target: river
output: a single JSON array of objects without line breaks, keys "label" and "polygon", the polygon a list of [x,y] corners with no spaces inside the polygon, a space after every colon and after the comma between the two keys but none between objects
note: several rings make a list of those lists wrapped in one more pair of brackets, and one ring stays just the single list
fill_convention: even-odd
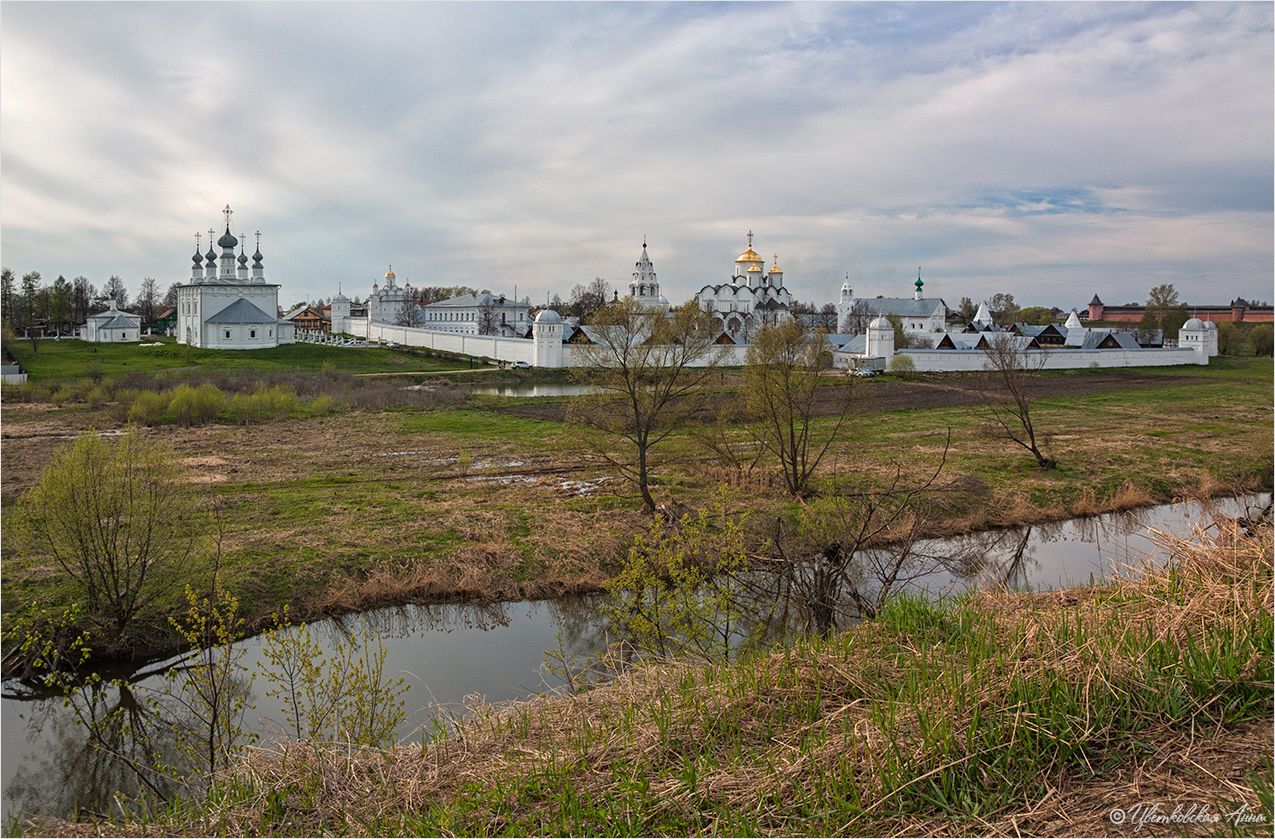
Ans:
[{"label": "river", "polygon": [[[407,679],[406,706],[410,713],[397,732],[403,742],[417,742],[440,708],[460,710],[471,695],[493,703],[522,698],[560,686],[561,681],[544,667],[545,652],[560,647],[573,656],[587,656],[602,649],[609,631],[599,596],[485,605],[439,605],[386,608],[314,625],[317,638],[327,647],[360,622],[376,631],[386,647],[386,671]],[[1184,534],[1209,517],[1198,503],[1188,502],[1135,511],[925,542],[921,549],[932,554],[979,555],[979,562],[935,570],[908,584],[935,597],[995,582],[1022,590],[1049,590],[1109,579],[1157,555],[1149,529]],[[69,710],[58,699],[38,698],[23,684],[6,680],[0,710],[3,818],[8,822],[16,813],[70,815],[80,808],[102,812],[116,789],[133,792],[128,770],[96,753]],[[249,684],[248,726],[268,740],[279,732],[280,711],[255,678]],[[126,676],[139,694],[163,682],[163,661]],[[1230,516],[1267,502],[1265,495],[1219,501],[1216,508]],[[239,641],[249,672],[256,672],[262,661],[262,638]]]}]

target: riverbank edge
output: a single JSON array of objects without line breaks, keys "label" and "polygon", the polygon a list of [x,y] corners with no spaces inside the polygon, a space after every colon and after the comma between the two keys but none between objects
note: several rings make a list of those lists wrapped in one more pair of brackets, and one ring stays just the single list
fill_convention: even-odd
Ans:
[{"label": "riverbank edge", "polygon": [[[718,835],[1122,835],[1201,834],[1271,835],[1272,536],[1269,522],[1254,534],[1222,527],[1207,543],[1164,537],[1175,565],[1133,578],[1042,593],[985,592],[937,605],[903,597],[873,621],[724,664],[673,662],[643,664],[593,689],[471,709],[444,737],[384,751],[299,743],[250,751],[204,801],[187,801],[114,822],[32,821],[22,827],[46,835]],[[1257,822],[1147,824],[1124,818],[1137,805],[1257,815]]]},{"label": "riverbank edge", "polygon": [[[490,586],[444,588],[436,586],[432,580],[415,586],[409,578],[400,589],[390,588],[395,581],[382,577],[360,580],[351,578],[332,584],[317,599],[286,602],[290,625],[345,618],[377,609],[437,605],[485,605],[605,594],[610,577],[587,575],[581,578],[494,583]],[[1267,480],[1258,485],[1205,486],[1206,493],[1163,493],[1159,497],[1147,493],[1123,491],[1099,502],[1086,502],[1082,509],[1043,508],[1015,509],[1015,522],[956,520],[942,522],[917,534],[920,539],[945,539],[1032,526],[1055,524],[1077,519],[1087,520],[1117,513],[1135,512],[1169,504],[1193,502],[1204,503],[1275,491],[1275,480]],[[87,668],[108,670],[145,666],[184,654],[190,647],[169,636],[160,642],[136,642],[123,649],[94,652],[83,662]],[[245,616],[243,639],[250,639],[276,626],[276,616],[285,604],[279,604],[273,609]],[[39,674],[22,673],[26,662],[6,653],[0,678],[8,679]],[[147,633],[148,639],[159,637],[158,633]]]}]

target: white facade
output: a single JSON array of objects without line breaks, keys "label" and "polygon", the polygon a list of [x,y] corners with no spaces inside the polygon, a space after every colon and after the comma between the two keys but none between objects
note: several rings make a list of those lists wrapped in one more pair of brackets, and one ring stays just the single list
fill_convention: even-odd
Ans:
[{"label": "white facade", "polygon": [[[531,327],[530,304],[487,292],[467,294],[425,305],[418,305],[410,283],[399,286],[391,266],[384,276],[384,286],[374,282],[368,301],[368,318],[371,323],[418,327],[445,332],[472,335],[493,334],[511,337],[525,337]],[[349,328],[338,328],[338,322],[349,325],[349,301],[342,294],[333,299],[333,332],[350,332]]]},{"label": "white facade", "polygon": [[[200,255],[197,240],[190,281],[177,287],[176,336],[178,341],[190,346],[217,349],[258,349],[295,341],[294,325],[277,317],[279,285],[266,282],[259,239],[250,270],[242,241],[229,232],[231,210],[227,205],[225,231],[216,244],[223,249],[219,257],[212,248],[213,230],[209,230],[210,245],[207,254]],[[241,249],[237,259],[234,250],[236,245]]]},{"label": "white facade", "polygon": [[857,315],[865,319],[881,316],[898,318],[905,333],[912,335],[932,336],[946,330],[946,304],[941,298],[923,298],[923,280],[918,276],[914,298],[896,298],[890,297],[856,298],[848,282],[843,284],[837,307],[839,329],[844,329],[848,319],[853,323],[855,319],[850,315]]},{"label": "white facade", "polygon": [[331,332],[336,333],[352,334],[350,330],[351,322],[351,301],[339,290],[337,295],[331,300]]},{"label": "white facade", "polygon": [[777,261],[777,253],[770,271],[764,270],[764,260],[752,247],[753,233],[748,231],[748,248],[736,258],[730,282],[718,285],[706,285],[696,295],[697,302],[704,310],[714,315],[721,330],[738,344],[749,343],[762,324],[779,322],[790,317],[789,308],[793,297],[784,285],[784,274]]},{"label": "white facade", "polygon": [[629,296],[645,307],[651,309],[662,309],[667,310],[671,307],[668,299],[660,293],[659,283],[651,261],[647,252],[647,244],[644,238],[640,259],[635,264],[635,270],[632,275]]},{"label": "white facade", "polygon": [[[399,287],[391,265],[384,276],[384,286],[374,281],[368,300],[368,317],[374,322],[393,324],[399,322],[404,308],[414,297],[409,281]],[[333,331],[337,331],[334,322]]]},{"label": "white facade", "polygon": [[477,294],[467,294],[421,307],[418,322],[421,327],[442,331],[474,335],[491,334],[509,337],[525,337],[531,327],[530,304],[510,299],[500,295],[485,292]]},{"label": "white facade", "polygon": [[79,337],[86,341],[99,342],[134,342],[140,340],[142,316],[119,310],[113,298],[109,303],[109,308],[105,311],[88,317],[85,324],[80,330]]},{"label": "white facade", "polygon": [[[1126,346],[1111,349],[1092,347],[1025,348],[1030,337],[1000,333],[1003,337],[1017,343],[1039,369],[1065,369],[1186,365],[1208,365],[1210,356],[1209,329],[1202,323],[1195,327],[1189,320],[1179,335],[1179,347],[1153,348]],[[981,371],[986,369],[987,355],[983,350],[969,347],[967,341],[958,341],[958,349],[896,349],[893,345],[893,331],[885,317],[878,317],[868,328],[865,344],[850,342],[833,352],[834,365],[843,368],[869,366],[884,370],[894,355],[907,355],[917,372],[946,372]],[[1216,355],[1216,328],[1212,332],[1212,355]],[[953,338],[973,339],[978,336],[952,333]]]},{"label": "white facade", "polygon": [[1216,326],[1212,321],[1202,321],[1198,318],[1192,317],[1185,322],[1179,333],[1178,341],[1180,348],[1190,349],[1200,354],[1207,359],[1218,355],[1218,334]]}]

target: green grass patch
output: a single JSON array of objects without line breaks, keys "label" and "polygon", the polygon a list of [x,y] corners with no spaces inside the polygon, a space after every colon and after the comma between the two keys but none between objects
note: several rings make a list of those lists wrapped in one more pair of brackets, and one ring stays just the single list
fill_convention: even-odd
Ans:
[{"label": "green grass patch", "polygon": [[164,338],[160,347],[143,347],[137,344],[102,344],[73,339],[54,341],[10,341],[6,345],[34,381],[88,377],[114,378],[132,372],[150,372],[208,367],[225,370],[298,370],[321,371],[326,369],[353,373],[401,372],[469,369],[469,361],[451,361],[403,348],[362,347],[358,348],[299,343],[258,350],[215,350],[189,347]]}]

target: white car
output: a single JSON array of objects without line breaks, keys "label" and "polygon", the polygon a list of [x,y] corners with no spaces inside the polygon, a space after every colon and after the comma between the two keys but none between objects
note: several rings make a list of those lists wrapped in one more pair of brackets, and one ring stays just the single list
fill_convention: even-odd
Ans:
[{"label": "white car", "polygon": [[533,367],[530,363],[523,361],[515,361],[512,365],[512,369],[530,369]]}]

